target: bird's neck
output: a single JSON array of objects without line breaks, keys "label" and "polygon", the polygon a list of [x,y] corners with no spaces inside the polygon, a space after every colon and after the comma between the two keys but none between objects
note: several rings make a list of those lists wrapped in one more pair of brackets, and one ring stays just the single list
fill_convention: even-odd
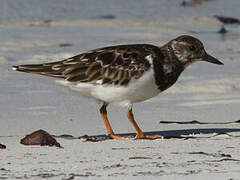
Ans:
[{"label": "bird's neck", "polygon": [[179,76],[182,72],[184,69],[184,67],[177,58],[167,47],[164,46],[160,48],[160,52],[162,53],[161,58],[162,59],[156,59],[156,61],[154,61],[153,65],[155,73],[154,75],[155,77],[155,81],[159,89],[162,91],[166,90],[168,88],[174,84],[177,80]]}]

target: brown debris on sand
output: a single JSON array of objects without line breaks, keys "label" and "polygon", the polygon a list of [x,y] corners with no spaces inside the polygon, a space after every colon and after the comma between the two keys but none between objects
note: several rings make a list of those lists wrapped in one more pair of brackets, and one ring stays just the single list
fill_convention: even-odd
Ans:
[{"label": "brown debris on sand", "polygon": [[6,146],[2,144],[0,144],[0,149],[6,149]]},{"label": "brown debris on sand", "polygon": [[40,130],[34,132],[28,135],[27,135],[22,139],[21,139],[20,143],[24,145],[34,145],[47,146],[51,146],[62,147],[56,140],[56,139],[52,137],[49,133],[45,131],[40,129]]},{"label": "brown debris on sand", "polygon": [[96,142],[108,139],[108,137],[103,138],[99,138],[94,136],[83,135],[85,136],[81,136],[77,139],[79,139],[92,142]]}]

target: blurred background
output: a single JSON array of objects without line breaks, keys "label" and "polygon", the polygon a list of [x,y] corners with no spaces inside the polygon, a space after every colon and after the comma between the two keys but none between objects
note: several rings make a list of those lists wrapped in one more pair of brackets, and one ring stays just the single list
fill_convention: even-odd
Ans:
[{"label": "blurred background", "polygon": [[[34,63],[40,63],[65,59],[82,52],[100,47],[132,43],[148,43],[160,46],[180,35],[185,34],[195,36],[204,42],[207,52],[224,62],[225,66],[220,67],[205,63],[201,63],[191,66],[180,78],[177,84],[161,95],[145,103],[137,104],[134,110],[139,123],[144,130],[158,130],[181,129],[182,127],[170,125],[163,125],[158,122],[164,120],[182,121],[193,120],[216,122],[236,121],[240,118],[239,110],[240,104],[240,75],[239,71],[240,51],[240,20],[240,0],[171,0],[131,0],[127,1],[119,0],[19,0],[0,0],[0,135],[7,136],[25,134],[41,128],[56,134],[68,133],[76,135],[105,133],[105,127],[98,113],[98,104],[78,95],[59,88],[46,78],[12,71],[11,65]],[[113,127],[117,127],[118,132],[134,132],[125,115],[123,108],[110,107],[109,113]],[[189,126],[183,128],[193,128]]]}]

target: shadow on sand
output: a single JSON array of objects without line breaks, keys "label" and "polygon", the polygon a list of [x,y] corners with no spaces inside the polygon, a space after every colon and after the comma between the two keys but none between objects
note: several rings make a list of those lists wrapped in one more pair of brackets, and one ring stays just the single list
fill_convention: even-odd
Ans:
[{"label": "shadow on sand", "polygon": [[[240,135],[238,136],[234,136],[227,133],[238,132],[240,132],[240,128],[202,128],[200,129],[189,129],[173,130],[161,131],[157,131],[143,132],[147,135],[158,135],[165,139],[176,138],[186,139],[201,138],[208,138],[213,137],[219,135],[227,135],[231,137],[240,137]],[[78,137],[74,137],[70,135],[62,135],[58,136],[54,136],[58,138],[71,139],[79,139],[83,140],[96,142],[98,141],[109,140],[110,138],[106,135],[98,135],[90,136],[86,135]],[[125,133],[123,134],[117,134],[119,135],[129,137],[135,137],[136,134],[134,133]],[[193,136],[197,134],[213,134],[212,136],[204,137]]]}]

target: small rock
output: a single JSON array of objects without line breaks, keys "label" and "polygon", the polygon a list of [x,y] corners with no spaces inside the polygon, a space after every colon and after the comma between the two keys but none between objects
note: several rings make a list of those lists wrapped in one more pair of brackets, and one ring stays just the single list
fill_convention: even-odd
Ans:
[{"label": "small rock", "polygon": [[62,43],[58,45],[60,46],[58,47],[69,47],[73,46],[73,44],[67,43]]},{"label": "small rock", "polygon": [[6,149],[6,146],[2,144],[0,144],[0,149]]},{"label": "small rock", "polygon": [[188,7],[197,5],[202,3],[204,1],[202,0],[190,0],[192,1],[188,0],[183,0],[180,5],[184,7]]},{"label": "small rock", "polygon": [[181,6],[186,7],[186,6],[190,6],[193,5],[189,2],[184,0],[183,2],[182,0]]},{"label": "small rock", "polygon": [[45,145],[49,146],[53,146],[60,147],[62,146],[57,142],[55,138],[53,138],[50,134],[45,131],[40,129],[40,130],[34,132],[28,135],[27,135],[22,139],[21,139],[20,143],[24,145],[34,145],[47,146]]},{"label": "small rock", "polygon": [[109,14],[110,15],[103,15],[99,17],[102,19],[113,19],[117,18],[113,15]]}]

